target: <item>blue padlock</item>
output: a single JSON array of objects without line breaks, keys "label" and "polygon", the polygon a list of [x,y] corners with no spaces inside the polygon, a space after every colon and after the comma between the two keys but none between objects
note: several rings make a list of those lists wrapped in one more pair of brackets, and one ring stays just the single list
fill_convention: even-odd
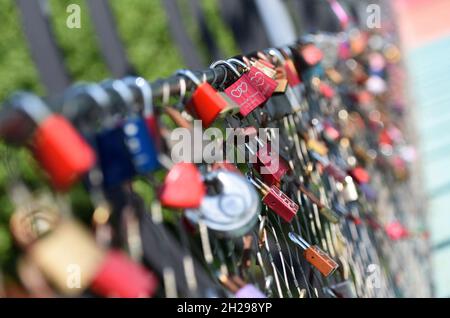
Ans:
[{"label": "blue padlock", "polygon": [[125,133],[122,125],[118,127],[109,128],[102,131],[96,135],[96,143],[100,165],[103,175],[103,184],[105,188],[112,188],[132,179],[136,175],[136,171],[126,143]]},{"label": "blue padlock", "polygon": [[135,116],[127,119],[123,126],[124,138],[133,165],[138,174],[146,174],[159,168],[158,153],[154,142],[149,133],[146,123],[142,118]]}]

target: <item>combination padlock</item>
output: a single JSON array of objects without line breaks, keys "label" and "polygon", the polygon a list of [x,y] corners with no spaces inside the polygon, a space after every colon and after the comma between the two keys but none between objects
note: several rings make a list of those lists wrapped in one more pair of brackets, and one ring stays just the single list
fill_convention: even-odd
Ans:
[{"label": "combination padlock", "polygon": [[274,186],[269,187],[260,180],[249,175],[248,174],[248,178],[255,187],[260,190],[263,195],[263,203],[282,218],[286,222],[290,223],[298,212],[299,208],[298,204],[297,204],[278,188]]},{"label": "combination padlock", "polygon": [[[159,168],[159,163],[157,158],[158,154],[152,133],[149,128],[144,118],[137,115],[139,112],[137,107],[133,107],[133,91],[131,87],[126,85],[126,81],[112,80],[104,83],[105,88],[117,94],[121,99],[124,110],[124,121],[120,123],[124,132],[125,145],[127,146],[128,152],[137,173],[142,174],[146,174]],[[143,90],[143,95],[148,95],[149,91]],[[150,96],[146,96],[147,100]]]},{"label": "combination padlock", "polygon": [[209,83],[200,81],[194,74],[194,73],[188,70],[179,70],[177,74],[188,78],[197,86],[192,95],[191,99],[186,107],[191,114],[202,121],[203,128],[209,128],[223,110],[227,107],[227,103]]},{"label": "combination padlock", "polygon": [[13,100],[13,107],[23,112],[35,122],[36,126],[29,142],[32,151],[35,158],[48,175],[53,186],[59,190],[66,190],[83,176],[94,164],[96,160],[94,151],[92,149],[79,134],[73,126],[63,116],[52,114],[48,108],[41,99],[34,95],[26,93],[19,93]]},{"label": "combination padlock", "polygon": [[323,251],[317,246],[311,245],[307,242],[299,235],[291,231],[288,235],[289,235],[290,240],[302,248],[304,252],[304,256],[306,260],[318,270],[323,276],[327,277],[333,274],[339,266],[330,256]]},{"label": "combination padlock", "polygon": [[241,75],[237,69],[230,63],[226,61],[218,61],[210,65],[211,68],[214,68],[220,65],[225,65],[230,68],[237,78],[237,80],[225,89],[225,92],[229,97],[232,100],[239,106],[239,111],[242,116],[247,116],[254,110],[258,107],[262,105],[266,100],[265,96],[255,87],[247,72],[247,69],[243,70],[246,72]]},{"label": "combination padlock", "polygon": [[100,165],[103,176],[103,184],[105,188],[112,188],[132,179],[136,174],[136,170],[127,145],[125,141],[126,139],[125,132],[122,126],[105,129],[96,134],[96,145],[98,153]]},{"label": "combination padlock", "polygon": [[254,188],[248,183],[245,177],[240,174],[225,170],[215,170],[206,174],[204,178],[208,188],[208,192],[204,197],[199,208],[186,210],[185,215],[188,220],[195,224],[202,222],[212,231],[218,235],[224,237],[239,237],[249,232],[257,222],[260,211],[260,205],[258,195]]},{"label": "combination padlock", "polygon": [[173,208],[199,208],[205,196],[206,190],[203,181],[203,177],[195,164],[181,162],[174,165],[169,171],[165,178],[163,185],[160,190],[159,197],[162,206]]},{"label": "combination padlock", "polygon": [[140,93],[141,98],[140,100],[142,105],[140,113],[141,113],[144,119],[153,141],[157,149],[161,149],[161,138],[159,130],[159,126],[157,117],[154,112],[153,99],[152,89],[150,84],[142,77],[125,77],[124,81],[131,89],[136,90]]},{"label": "combination padlock", "polygon": [[125,123],[123,125],[123,129],[125,141],[128,151],[134,165],[135,170],[140,174],[144,175],[150,172],[157,170],[160,166],[158,160],[158,152],[154,140],[150,134],[145,120],[137,116],[133,116],[126,119]]}]

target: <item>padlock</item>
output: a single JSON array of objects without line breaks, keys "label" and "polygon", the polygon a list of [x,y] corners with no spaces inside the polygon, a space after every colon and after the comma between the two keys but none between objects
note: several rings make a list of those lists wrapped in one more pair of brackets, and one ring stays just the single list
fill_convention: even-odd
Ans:
[{"label": "padlock", "polygon": [[174,165],[166,176],[163,185],[160,190],[159,197],[162,206],[174,208],[199,208],[204,198],[206,191],[201,174],[197,167],[191,163],[180,162]]},{"label": "padlock", "polygon": [[[28,253],[30,257],[37,265],[44,274],[62,294],[74,296],[79,294],[87,289],[95,275],[99,265],[102,261],[104,257],[104,251],[97,246],[94,239],[83,226],[73,221],[63,221],[54,228],[51,232],[37,240],[28,247]],[[74,274],[74,282],[69,281],[70,273]]]},{"label": "padlock", "polygon": [[321,156],[326,156],[328,153],[328,148],[323,142],[316,139],[309,138],[307,142],[307,146],[308,150],[312,151],[320,155]]},{"label": "padlock", "polygon": [[311,43],[303,46],[299,49],[300,54],[303,63],[310,67],[319,64],[323,59],[324,55],[322,51],[315,45]]},{"label": "padlock", "polygon": [[348,203],[357,201],[359,197],[357,189],[351,176],[346,176],[345,179],[343,192],[344,200]]},{"label": "padlock", "polygon": [[[227,62],[233,63],[242,67],[248,70],[247,74],[253,86],[264,96],[266,101],[271,97],[275,90],[278,84],[273,78],[275,71],[270,69],[266,66],[259,63],[260,69],[256,67],[251,63],[255,64],[255,62],[249,62],[248,66],[240,60],[233,58],[227,60]],[[269,71],[273,71],[272,76],[265,74],[271,72]],[[260,68],[261,68],[265,70],[263,72]],[[262,103],[260,106],[264,104]]]},{"label": "padlock", "polygon": [[335,96],[336,93],[332,87],[326,83],[322,81],[321,81],[319,85],[319,91],[322,96],[329,100],[332,100]]},{"label": "padlock", "polygon": [[329,160],[328,158],[324,157],[313,151],[310,151],[310,154],[313,159],[320,163],[320,164],[323,168],[324,172],[325,172],[331,176],[337,181],[340,182],[344,182],[347,175],[345,172]]},{"label": "padlock", "polygon": [[91,168],[95,162],[95,155],[92,149],[82,138],[69,122],[63,116],[53,115],[41,123],[34,134],[32,145],[33,153],[36,159],[49,175],[53,184],[57,189],[66,190]]},{"label": "padlock", "polygon": [[333,143],[337,142],[340,137],[340,133],[338,129],[333,125],[329,122],[327,121],[323,123],[323,126],[322,135],[325,140],[330,143]]},{"label": "padlock", "polygon": [[205,180],[209,185],[209,193],[205,195],[199,208],[186,210],[185,217],[195,224],[202,222],[212,231],[220,236],[230,238],[239,237],[249,232],[256,223],[260,212],[260,207],[258,195],[254,188],[248,183],[245,177],[240,174],[224,170],[216,170],[205,174]]},{"label": "padlock", "polygon": [[96,134],[96,143],[101,169],[103,176],[103,184],[105,188],[112,188],[132,179],[136,174],[135,167],[127,145],[126,144],[125,139],[126,141],[125,132],[122,125],[117,127],[105,129]]},{"label": "padlock", "polygon": [[[60,209],[65,210],[69,208],[59,202],[55,207],[54,198],[45,193],[34,195],[22,185],[17,184],[12,189],[11,196],[17,207],[10,220],[10,227],[16,241],[27,253],[27,257],[62,294],[72,296],[79,295],[89,287],[93,287],[93,281],[99,289],[97,294],[104,296],[128,297],[151,296],[154,292],[156,285],[156,280],[152,273],[134,263],[124,255],[118,258],[116,251],[105,251],[97,245],[93,236],[79,223],[70,219],[63,219]],[[130,278],[139,278],[131,282]],[[122,281],[125,276],[127,281]]]},{"label": "padlock", "polygon": [[317,246],[311,245],[307,242],[299,235],[293,232],[289,232],[288,236],[294,243],[301,247],[304,251],[304,256],[306,260],[318,270],[323,276],[327,277],[334,273],[339,266],[330,256],[323,251]]},{"label": "padlock", "polygon": [[234,74],[238,79],[232,84],[225,89],[225,92],[231,100],[233,100],[239,107],[240,114],[245,117],[258,107],[262,105],[266,100],[265,96],[254,86],[252,81],[248,73],[240,74],[238,70],[230,63],[226,61],[218,61],[210,65],[211,68],[214,68],[219,65],[225,65],[232,70]]},{"label": "padlock", "polygon": [[[282,61],[283,66],[286,72],[286,77],[288,81],[290,90],[291,90],[298,102],[299,101],[303,101],[305,94],[305,86],[301,79],[293,60],[295,54],[293,50],[289,47],[282,50],[274,50],[278,52],[277,57]],[[288,56],[291,55],[291,57]]]},{"label": "padlock", "polygon": [[96,159],[95,154],[91,147],[86,143],[76,130],[63,116],[52,114],[48,108],[41,99],[34,95],[26,93],[20,93],[15,97],[15,101],[13,107],[23,112],[33,120],[36,124],[36,129],[31,137],[30,144],[31,149],[35,158],[48,175],[53,186],[59,190],[66,190],[84,175],[94,164]]},{"label": "padlock", "polygon": [[[264,144],[256,137],[259,145],[258,150],[252,154],[256,156],[256,162],[253,167],[259,172],[264,182],[271,186],[280,183],[282,179],[290,170],[288,163],[279,155],[276,151],[272,150],[272,144],[268,141]],[[252,152],[251,148],[248,146],[249,151]]]},{"label": "padlock", "polygon": [[404,239],[409,237],[410,235],[409,230],[398,221],[392,221],[385,226],[385,231],[387,235],[391,240],[396,241]]},{"label": "padlock", "polygon": [[160,166],[157,158],[158,154],[154,141],[154,140],[149,133],[146,123],[142,118],[135,116],[126,119],[125,123],[123,124],[123,128],[125,143],[127,147],[136,171],[140,174],[145,174],[157,170]]},{"label": "padlock", "polygon": [[265,100],[267,100],[271,97],[278,85],[278,83],[273,79],[268,76],[263,72],[259,70],[255,67],[251,66],[248,72],[248,78],[249,76],[251,82],[256,89],[265,97]]},{"label": "padlock", "polygon": [[293,112],[290,102],[286,94],[274,94],[268,101],[265,105],[264,108],[266,109],[269,116],[272,121],[275,121],[280,120],[289,115]]},{"label": "padlock", "polygon": [[349,171],[349,175],[359,184],[366,184],[370,182],[370,176],[368,172],[363,168],[359,166],[357,166],[350,170]]},{"label": "padlock", "polygon": [[142,112],[141,112],[153,141],[155,145],[156,149],[161,149],[161,139],[157,117],[154,112],[153,99],[152,89],[150,84],[142,77],[124,77],[124,82],[131,88],[139,91],[141,96],[142,108]]},{"label": "padlock", "polygon": [[299,206],[276,186],[269,187],[260,180],[254,177],[248,176],[249,181],[262,192],[263,196],[263,203],[280,216],[284,220],[289,223],[293,220],[299,209]]},{"label": "padlock", "polygon": [[276,79],[276,75],[277,73],[274,65],[267,61],[262,59],[252,59],[251,65],[261,71],[270,78],[272,79]]},{"label": "padlock", "polygon": [[106,252],[97,246],[91,234],[79,224],[73,221],[64,221],[48,234],[29,246],[28,251],[31,258],[45,275],[58,289],[61,293],[71,296],[79,295],[91,285],[99,295],[107,297],[149,297],[153,295],[156,289],[157,282],[155,276],[139,265],[132,262],[129,258],[114,251]]},{"label": "padlock", "polygon": [[209,83],[200,81],[190,70],[181,70],[176,73],[189,78],[197,86],[187,106],[188,111],[194,116],[201,120],[204,128],[209,128],[222,111],[227,107],[227,103]]},{"label": "padlock", "polygon": [[371,202],[376,202],[376,201],[378,197],[377,192],[371,185],[367,183],[364,183],[359,185],[359,188],[364,195],[367,200]]},{"label": "padlock", "polygon": [[112,250],[107,252],[90,286],[91,290],[95,293],[106,297],[127,298],[148,298],[155,294],[158,284],[156,276],[141,265],[132,261],[127,255],[120,251]]}]

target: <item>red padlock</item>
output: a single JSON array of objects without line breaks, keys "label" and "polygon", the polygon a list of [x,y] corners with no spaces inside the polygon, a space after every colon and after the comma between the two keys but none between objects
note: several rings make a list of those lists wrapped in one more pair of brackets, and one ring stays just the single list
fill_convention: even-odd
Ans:
[{"label": "red padlock", "polygon": [[106,255],[98,271],[91,284],[92,291],[100,295],[108,297],[125,298],[146,298],[151,297],[155,294],[158,284],[156,276],[141,265],[134,262],[123,253],[115,250],[111,250]]},{"label": "red padlock", "polygon": [[271,145],[268,141],[263,147],[260,147],[256,153],[257,160],[256,167],[258,171],[261,175],[265,183],[272,185],[279,184],[284,176],[288,173],[290,169],[287,162],[277,153],[271,149]]},{"label": "red padlock", "polygon": [[395,241],[407,238],[410,234],[408,230],[401,223],[397,221],[393,221],[386,225],[385,228],[386,233],[390,239]]},{"label": "red padlock", "polygon": [[355,181],[359,184],[365,184],[369,183],[370,179],[370,175],[368,173],[364,168],[360,167],[355,167],[349,171],[349,173]]},{"label": "red padlock", "polygon": [[187,106],[187,110],[194,116],[201,120],[204,128],[208,128],[217,118],[221,112],[227,107],[227,103],[225,99],[221,97],[219,93],[207,82],[201,82],[190,70],[181,70],[176,73],[187,77],[195,83],[197,87],[194,92]]},{"label": "red padlock", "polygon": [[249,180],[261,191],[264,196],[263,199],[263,203],[280,216],[284,220],[289,223],[293,220],[299,209],[299,205],[297,204],[278,188],[274,186],[269,187],[260,180],[259,179],[248,176]]},{"label": "red padlock", "polygon": [[331,143],[333,143],[337,141],[340,137],[340,133],[338,129],[336,129],[333,125],[328,122],[325,122],[323,125],[323,129],[322,134],[325,140]]},{"label": "red padlock", "polygon": [[95,161],[95,154],[91,147],[86,143],[69,121],[66,120],[63,116],[52,114],[48,108],[40,98],[32,94],[26,93],[20,93],[15,96],[13,106],[14,108],[27,115],[35,124],[35,128],[30,137],[29,144],[35,158],[43,169],[47,172],[51,182],[56,189],[61,190],[66,190],[94,165]]},{"label": "red padlock", "polygon": [[323,60],[323,53],[318,47],[313,44],[307,44],[300,49],[300,53],[303,60],[308,66],[312,66],[316,65]]},{"label": "red padlock", "polygon": [[272,186],[264,197],[262,202],[265,204],[287,222],[291,222],[300,207],[293,201],[284,193],[280,189],[275,186]]},{"label": "red padlock", "polygon": [[249,71],[248,75],[253,85],[265,98],[267,100],[271,97],[278,85],[277,81],[276,81],[268,76],[263,72],[252,66]]},{"label": "red padlock", "polygon": [[95,161],[95,155],[92,149],[82,138],[71,124],[63,117],[59,115],[51,115],[38,125],[32,140],[32,147],[34,155],[36,159],[49,175],[52,183],[58,190],[66,190],[94,165]]},{"label": "red padlock", "polygon": [[294,64],[292,60],[288,59],[285,59],[284,68],[286,72],[286,76],[290,87],[294,87],[302,83],[299,76]]},{"label": "red padlock", "polygon": [[239,111],[242,116],[246,116],[249,114],[259,106],[263,104],[266,100],[265,96],[254,86],[252,81],[248,73],[240,74],[238,70],[230,63],[227,61],[217,61],[211,65],[211,68],[214,68],[219,65],[223,64],[230,68],[233,72],[238,78],[236,81],[225,89],[225,92],[228,97],[239,106]]},{"label": "red padlock", "polygon": [[176,208],[198,208],[206,192],[201,173],[195,165],[191,163],[177,163],[171,168],[164,181],[164,183],[161,189],[159,197],[162,205],[167,207]]},{"label": "red padlock", "polygon": [[319,90],[320,92],[325,98],[330,100],[334,98],[335,94],[335,92],[333,88],[329,85],[323,82],[321,82],[319,86]]}]

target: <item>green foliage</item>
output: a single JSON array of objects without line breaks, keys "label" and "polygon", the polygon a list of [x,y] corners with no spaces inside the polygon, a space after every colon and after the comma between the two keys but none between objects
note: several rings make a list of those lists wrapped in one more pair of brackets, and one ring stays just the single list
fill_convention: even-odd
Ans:
[{"label": "green foliage", "polygon": [[[183,60],[171,38],[161,0],[110,0],[120,36],[123,41],[130,60],[140,74],[150,80],[171,75],[175,70],[183,67]],[[98,46],[96,37],[85,0],[49,0],[52,30],[63,54],[67,67],[74,81],[99,81],[110,76]],[[39,77],[30,55],[21,25],[21,16],[16,7],[14,0],[0,0],[0,19],[2,23],[0,35],[0,102],[17,90],[25,90],[44,95],[45,90],[39,81]],[[17,150],[0,143],[0,266],[10,269],[15,256],[11,236],[8,229],[9,218],[14,208],[8,197],[8,188],[13,174],[19,175],[32,189],[48,187],[42,173],[26,149]],[[238,52],[230,32],[224,25],[220,18],[216,1],[204,0],[202,4],[208,25],[213,32],[223,53],[230,57]],[[88,220],[92,209],[88,195],[79,184],[68,195],[75,213],[84,220]],[[69,29],[66,24],[68,14],[65,10],[69,4],[78,4],[81,8],[81,29]],[[195,19],[189,15],[191,11],[186,6],[186,2],[180,0],[185,15],[188,31],[201,48],[201,41]],[[150,189],[145,183],[137,180],[136,185],[138,192],[148,199],[152,196]]]}]

